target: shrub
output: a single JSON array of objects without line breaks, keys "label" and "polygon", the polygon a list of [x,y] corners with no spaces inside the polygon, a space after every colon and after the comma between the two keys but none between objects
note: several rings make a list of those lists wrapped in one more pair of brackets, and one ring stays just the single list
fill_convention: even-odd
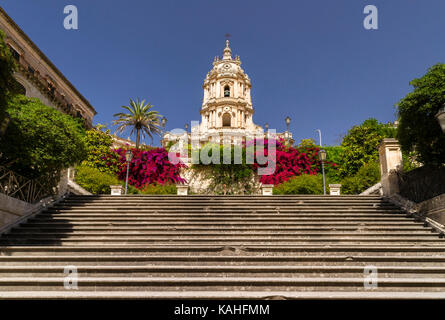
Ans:
[{"label": "shrub", "polygon": [[[133,156],[129,169],[129,184],[134,186],[139,189],[142,189],[145,185],[154,183],[162,185],[168,183],[185,183],[186,181],[180,177],[180,169],[186,166],[182,163],[176,164],[172,164],[169,160],[167,151],[162,148],[156,148],[147,151],[133,148],[132,150]],[[120,161],[118,176],[120,180],[125,180],[127,169],[125,155],[126,149],[116,149],[112,151],[119,155],[119,163]]]},{"label": "shrub", "polygon": [[[203,164],[200,158],[198,164],[193,165],[193,168],[206,179],[211,179],[211,182],[207,189],[208,193],[213,194],[249,194],[253,193],[254,187],[253,170],[252,165],[246,163],[246,149],[241,146],[234,145],[229,146],[206,144],[201,150],[191,152],[192,156],[196,156],[206,151],[211,159],[212,157],[212,152],[216,149],[219,153],[219,157],[215,157],[215,159],[219,159],[219,164],[217,163]],[[241,156],[240,163],[235,163],[234,158],[238,154]],[[230,162],[229,164],[224,164],[224,162]],[[230,155],[230,161],[227,161],[229,157]],[[224,157],[228,158],[224,161]]]},{"label": "shrub", "polygon": [[439,166],[445,164],[445,137],[435,116],[445,103],[445,64],[439,63],[429,69],[427,73],[423,76],[410,82],[414,89],[401,100],[396,105],[400,119],[397,135],[404,153],[409,153],[415,151],[418,155],[418,161],[426,165]]},{"label": "shrub", "polygon": [[[276,166],[275,170],[271,175],[261,175],[260,182],[264,184],[272,184],[277,185],[286,181],[292,177],[302,175],[304,174],[315,175],[321,171],[321,163],[318,156],[319,148],[314,145],[305,145],[299,148],[295,148],[291,146],[286,146],[281,138],[280,140],[276,141],[276,158],[275,162]],[[262,166],[256,163],[257,155],[268,155],[268,140],[264,139],[264,150],[256,148],[255,151],[255,162],[253,166],[255,170]],[[336,164],[326,160],[325,167],[327,168],[333,166],[335,168]],[[251,147],[257,143],[257,140],[247,143],[247,147]]]},{"label": "shrub", "polygon": [[92,168],[88,166],[76,166],[76,172],[75,181],[82,187],[88,191],[94,194],[111,194],[110,185],[114,185],[123,184],[114,175],[102,172],[96,168]]},{"label": "shrub", "polygon": [[352,127],[343,139],[341,146],[344,148],[343,157],[340,168],[340,175],[342,178],[354,176],[364,164],[378,160],[378,146],[384,138],[393,138],[396,134],[396,129],[386,124],[381,124],[376,119],[372,119],[365,120],[361,125]]},{"label": "shrub", "polygon": [[0,162],[12,170],[31,179],[55,172],[80,162],[86,157],[85,136],[85,130],[78,120],[42,103],[39,99],[26,97],[22,95],[18,95],[9,101],[7,111],[11,119],[4,136],[0,141],[1,158]]},{"label": "shrub", "polygon": [[379,164],[376,162],[371,162],[366,164],[360,168],[358,172],[354,176],[343,179],[341,183],[342,185],[341,192],[344,194],[358,194],[364,191],[368,188],[374,185],[379,182],[381,177],[380,172]]},{"label": "shrub", "polygon": [[321,175],[314,175],[302,174],[304,175],[297,176],[290,179],[285,182],[278,185],[274,188],[273,193],[276,194],[323,194],[323,184]]},{"label": "shrub", "polygon": [[166,184],[162,185],[156,184],[147,184],[140,192],[140,193],[145,194],[157,194],[161,195],[172,194],[177,194],[177,189],[175,184]]},{"label": "shrub", "polygon": [[82,166],[83,165],[98,169],[99,171],[111,174],[116,174],[119,170],[120,163],[119,160],[120,156],[111,151],[114,139],[111,135],[109,130],[107,129],[104,131],[105,126],[99,124],[94,128],[86,132],[86,141],[87,155],[86,159],[82,162]]}]

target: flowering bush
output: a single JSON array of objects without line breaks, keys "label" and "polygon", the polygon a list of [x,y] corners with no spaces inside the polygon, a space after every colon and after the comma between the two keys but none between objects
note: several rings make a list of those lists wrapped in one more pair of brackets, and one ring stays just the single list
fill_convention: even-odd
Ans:
[{"label": "flowering bush", "polygon": [[[311,175],[316,175],[321,169],[321,163],[318,157],[318,154],[320,149],[314,145],[308,145],[298,148],[291,146],[286,146],[283,139],[271,141],[271,144],[275,143],[276,149],[276,158],[270,160],[275,166],[275,171],[273,165],[267,164],[262,165],[258,163],[258,157],[263,155],[267,157],[269,154],[268,146],[269,142],[268,139],[264,139],[264,141],[260,140],[251,141],[246,144],[247,149],[248,148],[255,146],[255,161],[253,167],[256,170],[261,167],[266,168],[268,165],[269,167],[270,174],[262,175],[260,178],[260,182],[264,184],[272,184],[277,185],[286,181],[292,177],[304,174]],[[326,161],[324,166],[333,167],[337,166],[334,163]],[[264,143],[264,148],[260,147],[262,143]]]},{"label": "flowering bush", "polygon": [[[133,156],[129,169],[129,184],[141,189],[147,185],[156,183],[157,184],[163,185],[167,183],[185,183],[186,181],[179,175],[180,168],[185,167],[183,163],[173,164],[168,160],[168,152],[162,148],[154,148],[149,150],[145,150],[131,149]],[[119,168],[118,175],[119,179],[125,180],[127,169],[125,155],[126,149],[114,149],[113,152],[119,156]]]}]

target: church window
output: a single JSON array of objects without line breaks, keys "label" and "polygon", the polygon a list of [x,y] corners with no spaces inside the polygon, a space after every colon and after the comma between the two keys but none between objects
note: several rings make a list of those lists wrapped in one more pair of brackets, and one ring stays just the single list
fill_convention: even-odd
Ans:
[{"label": "church window", "polygon": [[20,59],[20,54],[11,46],[9,46],[9,47],[11,54],[15,60],[19,61]]},{"label": "church window", "polygon": [[229,113],[224,113],[222,118],[223,122],[223,127],[231,127],[231,117]]},{"label": "church window", "polygon": [[230,97],[230,88],[229,86],[225,86],[224,89],[224,97]]}]

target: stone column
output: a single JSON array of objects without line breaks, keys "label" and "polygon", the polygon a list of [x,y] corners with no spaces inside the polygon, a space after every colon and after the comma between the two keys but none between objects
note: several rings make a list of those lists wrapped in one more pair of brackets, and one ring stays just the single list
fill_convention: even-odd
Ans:
[{"label": "stone column", "polygon": [[385,138],[381,143],[379,147],[379,156],[381,175],[381,180],[383,192],[384,196],[389,196],[398,193],[399,191],[398,179],[396,171],[403,169],[403,163],[401,149],[399,144],[397,140],[392,138]]},{"label": "stone column", "polygon": [[60,180],[57,187],[57,193],[58,197],[60,197],[64,195],[68,192],[68,181],[69,177],[68,176],[69,172],[68,169],[65,169],[61,171],[60,176]]}]

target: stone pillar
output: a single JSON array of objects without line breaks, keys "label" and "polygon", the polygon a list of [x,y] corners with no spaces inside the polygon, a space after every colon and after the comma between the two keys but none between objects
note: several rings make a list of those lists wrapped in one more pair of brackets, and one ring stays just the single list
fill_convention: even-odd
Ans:
[{"label": "stone pillar", "polygon": [[330,195],[341,195],[341,184],[329,184]]},{"label": "stone pillar", "polygon": [[176,185],[177,189],[177,195],[188,195],[188,186],[189,188],[188,184],[178,184]]},{"label": "stone pillar", "polygon": [[123,191],[123,187],[120,185],[110,185],[111,193],[111,195],[116,196],[122,195]]},{"label": "stone pillar", "polygon": [[403,163],[401,149],[399,144],[397,140],[392,138],[385,138],[381,143],[379,147],[379,156],[381,175],[381,180],[383,192],[383,195],[388,196],[395,194],[399,192],[398,179],[396,171],[403,169]]},{"label": "stone pillar", "polygon": [[65,169],[61,171],[60,176],[60,180],[57,187],[57,194],[59,198],[67,193],[68,193],[68,182],[69,176],[68,178],[69,173],[69,169]]},{"label": "stone pillar", "polygon": [[262,194],[262,195],[266,195],[269,196],[273,195],[273,189],[274,185],[272,184],[263,184],[262,186],[261,184]]}]

